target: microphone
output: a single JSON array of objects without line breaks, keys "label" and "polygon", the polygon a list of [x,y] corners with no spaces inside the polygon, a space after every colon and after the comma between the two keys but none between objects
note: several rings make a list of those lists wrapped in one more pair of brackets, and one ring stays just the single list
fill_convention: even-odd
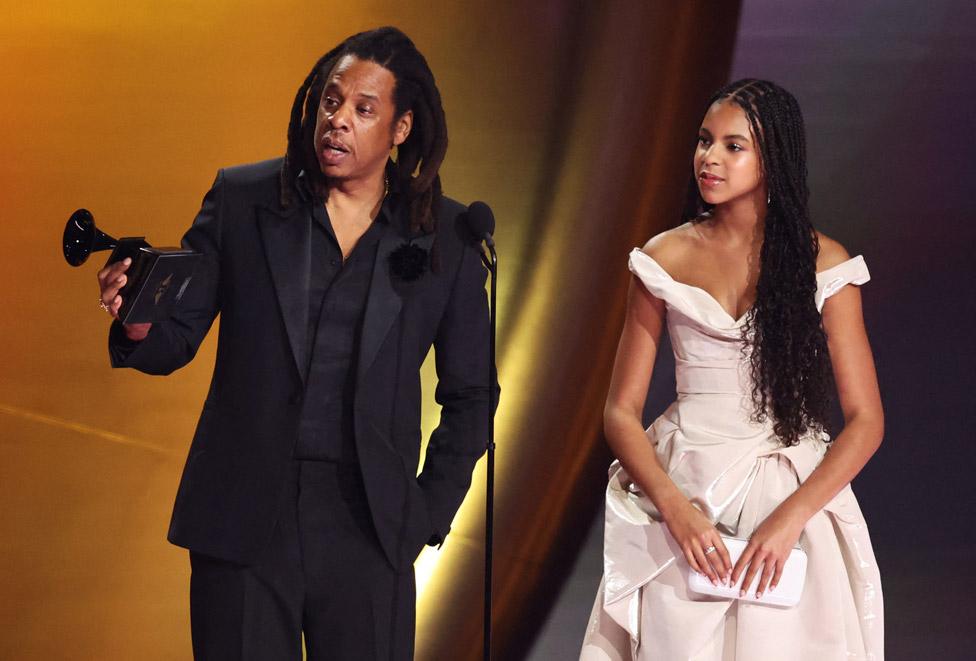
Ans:
[{"label": "microphone", "polygon": [[469,205],[467,215],[467,227],[474,237],[480,241],[484,241],[490,249],[494,247],[494,241],[492,235],[494,230],[495,224],[493,213],[490,208],[486,203],[479,201],[475,201]]},{"label": "microphone", "polygon": [[[495,364],[496,349],[497,269],[497,256],[492,235],[495,225],[493,213],[487,203],[476,201],[469,205],[465,218],[466,227],[478,242],[478,249],[483,263],[491,275],[489,301],[489,323],[490,327],[488,388],[489,394],[488,419],[488,435],[486,451],[486,495],[484,593],[483,627],[484,631],[483,646],[483,661],[491,661],[493,544],[494,494],[494,477],[495,433],[494,414],[496,406],[496,394],[497,372]],[[490,257],[486,254],[479,243],[486,243]]]}]

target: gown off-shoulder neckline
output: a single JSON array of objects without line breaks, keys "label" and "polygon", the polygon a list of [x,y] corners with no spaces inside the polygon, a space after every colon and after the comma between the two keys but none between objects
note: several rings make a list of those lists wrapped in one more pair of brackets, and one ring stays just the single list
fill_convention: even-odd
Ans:
[{"label": "gown off-shoulder neckline", "polygon": [[[682,282],[676,279],[656,260],[641,249],[636,247],[631,250],[631,256],[640,256],[656,269],[668,280],[675,285],[697,293],[712,304],[715,308],[723,313],[733,326],[740,326],[746,320],[753,308],[752,304],[738,317],[734,317],[711,293],[701,287]],[[818,310],[822,308],[822,301],[819,296],[822,283],[830,282],[834,276],[842,275],[846,272],[859,271],[867,272],[862,255],[857,255],[833,266],[816,273],[818,285]],[[850,280],[851,284],[863,284],[867,280],[859,281]]]}]

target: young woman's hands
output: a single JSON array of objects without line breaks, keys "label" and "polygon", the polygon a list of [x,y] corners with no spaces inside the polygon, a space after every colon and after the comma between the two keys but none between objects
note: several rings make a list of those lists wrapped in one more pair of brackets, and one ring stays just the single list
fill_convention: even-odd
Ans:
[{"label": "young woman's hands", "polygon": [[744,595],[757,573],[762,572],[756,589],[756,598],[761,597],[767,590],[772,591],[780,580],[785,562],[796,545],[807,521],[787,507],[780,505],[754,532],[732,571],[731,581],[734,586],[745,571],[740,597]]},{"label": "young woman's hands", "polygon": [[705,515],[687,500],[682,497],[663,518],[668,529],[681,548],[689,565],[696,571],[707,576],[713,584],[728,583],[732,568],[730,557],[718,531]]}]

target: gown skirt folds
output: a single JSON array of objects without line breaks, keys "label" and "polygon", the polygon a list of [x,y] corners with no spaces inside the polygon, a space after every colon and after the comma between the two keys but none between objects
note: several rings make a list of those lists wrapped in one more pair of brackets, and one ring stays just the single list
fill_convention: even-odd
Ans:
[{"label": "gown skirt folds", "polygon": [[[785,608],[698,595],[686,589],[688,564],[651,502],[638,489],[617,461],[612,464],[607,488],[604,541],[604,574],[584,637],[580,661],[788,661],[883,660],[883,610],[880,578],[865,521],[849,484],[807,523],[799,543],[808,556],[806,583],[798,606]],[[666,303],[668,329],[676,361],[677,400],[646,430],[660,462],[679,489],[713,521],[722,534],[748,539],[759,524],[811,474],[826,453],[826,435],[810,434],[796,446],[784,447],[775,436],[771,422],[753,423],[748,356],[741,331],[748,314],[734,320],[707,291],[676,281],[647,254],[636,248],[630,255],[629,268],[652,294]],[[825,300],[847,285],[861,285],[871,278],[860,255],[817,274],[816,306],[821,311]]]}]

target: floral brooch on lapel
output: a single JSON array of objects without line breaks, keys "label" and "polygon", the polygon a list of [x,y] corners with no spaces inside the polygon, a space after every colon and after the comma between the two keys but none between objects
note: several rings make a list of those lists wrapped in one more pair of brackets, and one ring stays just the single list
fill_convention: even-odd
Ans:
[{"label": "floral brooch on lapel", "polygon": [[427,250],[411,242],[405,242],[390,253],[389,260],[392,273],[396,278],[406,282],[412,282],[419,279],[426,271],[428,267],[429,255]]}]

